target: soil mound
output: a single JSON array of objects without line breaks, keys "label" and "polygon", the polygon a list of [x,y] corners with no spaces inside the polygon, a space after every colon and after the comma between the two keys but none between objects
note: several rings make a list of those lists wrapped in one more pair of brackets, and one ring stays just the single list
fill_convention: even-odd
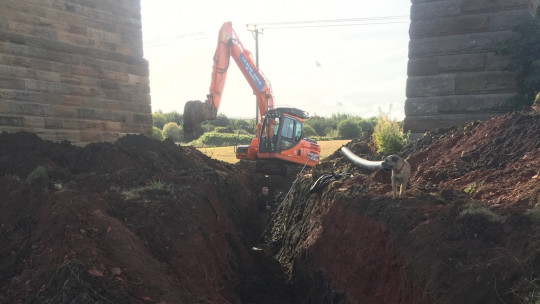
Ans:
[{"label": "soil mound", "polygon": [[[411,164],[413,172],[405,198],[392,200],[389,173],[356,168],[338,151],[295,179],[251,174],[237,166],[211,159],[194,149],[135,135],[126,136],[114,143],[97,143],[82,147],[44,141],[30,133],[0,134],[0,303],[392,303],[535,303],[540,301],[540,186],[540,117],[534,114],[512,113],[481,123],[474,123],[430,133],[404,149],[402,154]],[[273,224],[262,250],[251,250],[260,235],[255,214],[255,197],[263,184],[272,188]],[[368,135],[346,145],[355,154],[370,160],[383,160],[383,155],[372,155]],[[319,177],[328,173],[345,173],[327,183],[322,190],[311,194],[310,188]]]},{"label": "soil mound", "polygon": [[247,188],[247,175],[232,165],[210,159],[193,148],[180,147],[169,141],[161,142],[141,136],[128,135],[113,143],[97,143],[81,148],[69,144],[44,141],[29,133],[7,134],[3,132],[0,136],[0,190],[3,196],[0,206],[0,303],[240,303],[241,299],[236,290],[251,260],[248,243],[255,236],[251,204],[254,198],[251,189]]},{"label": "soil mound", "polygon": [[[287,269],[301,303],[523,303],[539,301],[540,243],[540,189],[538,180],[540,169],[540,115],[525,113],[512,113],[481,123],[474,123],[429,133],[421,140],[405,148],[402,156],[407,156],[414,172],[405,199],[391,199],[390,174],[354,168],[338,151],[318,165],[295,186],[290,199],[285,202],[273,228],[273,247],[277,258]],[[319,176],[331,172],[353,172],[353,178],[334,180],[323,192],[310,194],[309,189]],[[348,148],[361,157],[372,160],[382,160],[382,156],[372,154],[367,137],[347,144]]]}]

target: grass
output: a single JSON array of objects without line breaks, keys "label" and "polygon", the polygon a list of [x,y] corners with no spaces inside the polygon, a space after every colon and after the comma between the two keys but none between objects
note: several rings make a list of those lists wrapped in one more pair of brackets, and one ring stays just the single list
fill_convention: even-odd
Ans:
[{"label": "grass", "polygon": [[[226,147],[204,148],[197,148],[202,152],[208,156],[212,158],[230,163],[236,163],[239,161],[235,155],[233,146],[228,146]],[[349,140],[333,140],[331,141],[319,141],[318,143],[321,147],[321,160],[328,156],[332,154],[342,146],[351,141]]]}]

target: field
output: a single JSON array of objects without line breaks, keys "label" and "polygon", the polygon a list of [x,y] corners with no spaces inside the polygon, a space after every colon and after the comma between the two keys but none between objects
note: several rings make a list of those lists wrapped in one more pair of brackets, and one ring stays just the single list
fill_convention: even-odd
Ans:
[{"label": "field", "polygon": [[[199,148],[199,150],[208,156],[215,159],[231,163],[237,163],[239,159],[236,159],[233,146],[228,146],[226,147],[204,148]],[[318,143],[321,147],[321,160],[333,153],[342,146],[349,142],[351,140],[335,140],[331,141],[319,141]]]}]

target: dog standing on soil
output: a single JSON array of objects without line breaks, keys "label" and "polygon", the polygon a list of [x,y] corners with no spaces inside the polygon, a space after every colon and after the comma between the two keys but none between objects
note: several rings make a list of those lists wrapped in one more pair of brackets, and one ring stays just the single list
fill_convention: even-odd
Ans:
[{"label": "dog standing on soil", "polygon": [[392,171],[391,180],[392,189],[393,193],[393,198],[395,199],[397,195],[397,188],[398,184],[400,185],[399,198],[402,198],[405,193],[406,187],[411,174],[411,167],[409,163],[404,159],[396,155],[390,155],[382,162],[381,166],[383,170]]}]

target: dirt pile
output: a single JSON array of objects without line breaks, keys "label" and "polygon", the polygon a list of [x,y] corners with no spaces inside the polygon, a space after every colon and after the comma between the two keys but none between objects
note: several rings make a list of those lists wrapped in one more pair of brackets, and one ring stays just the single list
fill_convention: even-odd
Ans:
[{"label": "dirt pile", "polygon": [[[273,246],[275,255],[286,268],[298,295],[298,303],[534,303],[539,300],[540,246],[540,176],[540,115],[514,112],[483,123],[474,123],[428,134],[420,141],[406,148],[403,156],[407,156],[414,172],[406,197],[402,199],[392,199],[388,173],[363,171],[353,167],[340,153],[335,153],[306,175],[295,186],[291,198],[285,202],[273,228]],[[309,188],[320,175],[331,172],[352,172],[353,178],[337,180],[320,193],[309,194]],[[380,156],[371,155],[367,137],[346,145],[356,154],[368,159],[381,160]]]},{"label": "dirt pile", "polygon": [[141,136],[126,136],[114,144],[108,143],[91,144],[83,148],[64,143],[54,143],[40,140],[37,136],[28,133],[4,134],[0,135],[0,191],[2,198],[0,205],[0,303],[240,303],[244,295],[237,288],[244,285],[243,276],[249,274],[252,257],[249,243],[257,237],[252,214],[253,190],[247,188],[247,175],[232,165],[210,159],[193,148],[178,146],[171,142],[160,142]]},{"label": "dirt pile", "polygon": [[[483,123],[475,123],[431,133],[404,150],[414,171],[405,199],[392,199],[388,173],[362,170],[352,166],[338,151],[297,179],[289,196],[284,199],[294,179],[249,174],[239,167],[210,159],[192,147],[180,147],[169,141],[160,142],[141,136],[127,136],[114,143],[91,144],[83,148],[64,143],[46,142],[29,133],[0,134],[0,303],[393,303],[536,303],[540,293],[540,186],[540,116],[515,112]],[[271,232],[266,237],[270,252],[251,248],[259,237],[255,213],[255,196],[263,185],[270,186],[275,215]],[[309,193],[311,186],[320,175],[330,173],[351,172],[353,177],[335,180],[318,193]],[[346,145],[356,154],[371,160],[382,160],[382,155],[372,155],[367,136]]]}]

